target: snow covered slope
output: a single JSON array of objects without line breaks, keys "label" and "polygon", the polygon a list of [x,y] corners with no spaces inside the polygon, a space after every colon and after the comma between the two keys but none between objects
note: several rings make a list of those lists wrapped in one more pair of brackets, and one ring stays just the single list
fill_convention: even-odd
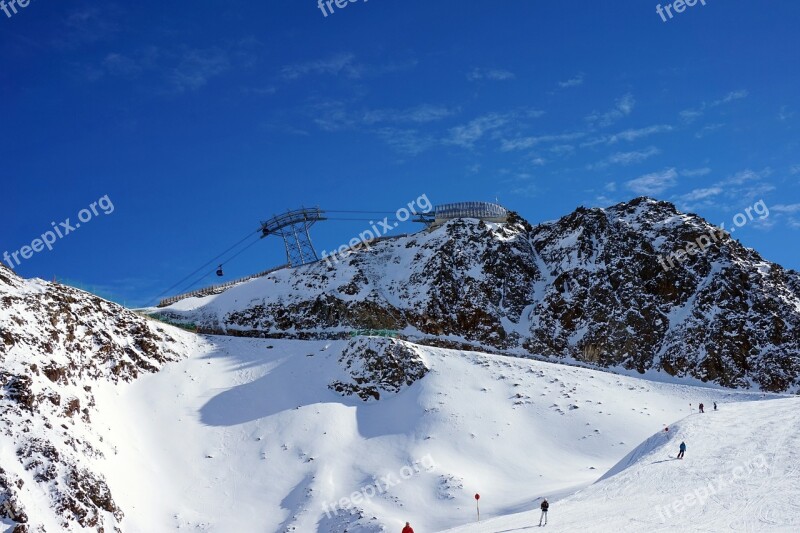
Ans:
[{"label": "snow covered slope", "polygon": [[[574,495],[559,500],[552,498],[546,531],[646,531],[717,532],[730,531],[765,532],[800,532],[800,399],[784,400],[723,405],[720,411],[693,415],[670,427],[670,432],[659,432],[638,447],[598,482]],[[536,510],[447,530],[451,533],[480,533],[528,530],[539,524],[540,512]],[[684,460],[676,460],[676,454],[680,441],[686,441],[688,449]],[[538,508],[539,501],[531,501],[529,507]]]},{"label": "snow covered slope", "polygon": [[[420,532],[440,530],[470,521],[474,512],[473,493],[481,492],[485,518],[525,510],[541,494],[566,494],[595,481],[643,439],[689,413],[689,405],[717,400],[727,411],[734,401],[758,399],[761,394],[653,382],[586,369],[508,357],[419,346],[382,339],[343,341],[272,340],[209,337],[214,347],[203,355],[169,364],[157,374],[143,376],[133,383],[99,386],[94,424],[117,453],[106,458],[104,472],[118,504],[126,510],[123,531],[352,532],[396,531],[409,519]],[[349,383],[380,395],[339,392],[336,383]],[[369,352],[388,349],[394,354],[383,368]]]},{"label": "snow covered slope", "polygon": [[[400,340],[361,337],[349,340],[268,340],[194,335],[147,319],[81,291],[36,280],[23,280],[0,266],[0,523],[15,533],[67,531],[155,531],[371,533],[398,529],[408,519],[423,533],[467,523],[472,517],[475,492],[480,492],[484,519],[526,511],[538,495],[565,496],[589,485],[626,456],[636,444],[689,413],[689,404],[720,402],[725,411],[737,402],[762,398],[760,393],[703,387],[694,378],[672,378],[649,369],[644,375],[667,383],[534,360],[424,346]],[[478,329],[493,316],[464,306],[454,313]],[[335,321],[337,311],[319,302],[305,314]],[[503,248],[508,228],[484,227]],[[452,227],[468,235],[478,224],[468,221]],[[511,291],[502,304],[506,310],[518,304]],[[303,316],[285,302],[287,320]],[[362,301],[358,312],[381,314]],[[760,439],[759,434],[741,433],[736,438]],[[450,236],[432,233],[423,238],[441,240]],[[231,290],[221,300],[237,304]],[[440,278],[434,285],[453,283]]]},{"label": "snow covered slope", "polygon": [[[576,360],[602,368],[620,366],[641,372],[654,369],[672,376],[688,376],[737,388],[757,387],[774,392],[800,390],[800,275],[769,262],[698,216],[678,212],[672,204],[641,198],[605,209],[579,209],[561,219],[534,227],[514,214],[507,224],[489,224],[469,219],[455,220],[433,230],[376,243],[336,263],[320,262],[297,268],[281,270],[232,288],[219,295],[184,300],[159,311],[174,319],[197,323],[209,331],[294,338],[332,337],[357,328],[386,328],[400,330],[413,341],[442,347],[471,349],[522,356],[543,356],[558,360]],[[715,240],[704,253],[697,253],[665,272],[663,258],[711,234]]]},{"label": "snow covered slope", "polygon": [[188,356],[203,344],[198,337],[158,323],[82,291],[38,280],[23,280],[0,265],[0,520],[19,525],[15,531],[49,532],[97,528],[113,531],[128,511],[118,505],[103,476],[104,458],[114,451],[93,424],[96,402],[93,391],[99,384],[131,381],[143,373],[155,372],[166,362]]}]

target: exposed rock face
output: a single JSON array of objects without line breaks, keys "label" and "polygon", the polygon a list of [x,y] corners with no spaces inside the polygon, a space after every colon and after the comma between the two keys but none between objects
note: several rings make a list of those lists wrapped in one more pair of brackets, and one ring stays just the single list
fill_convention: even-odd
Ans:
[{"label": "exposed rock face", "polygon": [[351,377],[348,381],[336,380],[330,384],[330,388],[344,395],[356,394],[363,400],[379,400],[382,393],[398,393],[426,375],[428,369],[414,345],[399,340],[373,337],[367,338],[362,337],[352,340],[342,353],[339,362]]},{"label": "exposed rock face", "polygon": [[[459,219],[434,230],[381,242],[332,265],[322,262],[291,270],[283,270],[202,301],[202,306],[189,310],[180,304],[164,310],[172,316],[214,329],[296,337],[309,334],[336,335],[354,328],[385,328],[402,330],[419,341],[455,347],[472,346],[506,353],[578,360],[601,367],[621,366],[642,372],[652,368],[678,376],[689,376],[731,387],[757,386],[770,391],[800,391],[800,275],[768,262],[698,216],[679,213],[672,204],[641,198],[605,209],[579,209],[560,220],[533,227],[516,215],[501,225]],[[666,270],[660,259],[712,232],[716,239],[707,249]]]},{"label": "exposed rock face", "polygon": [[47,494],[55,517],[49,517],[65,532],[86,527],[108,532],[119,529],[124,513],[117,505],[103,477],[95,469],[109,449],[90,423],[95,402],[91,385],[99,380],[130,381],[142,373],[157,371],[165,362],[184,357],[188,349],[179,336],[186,336],[180,332],[167,333],[166,327],[104,300],[71,288],[38,280],[25,281],[0,265],[0,451],[0,517],[19,523],[18,530],[43,531],[44,518],[27,509],[38,493]]}]

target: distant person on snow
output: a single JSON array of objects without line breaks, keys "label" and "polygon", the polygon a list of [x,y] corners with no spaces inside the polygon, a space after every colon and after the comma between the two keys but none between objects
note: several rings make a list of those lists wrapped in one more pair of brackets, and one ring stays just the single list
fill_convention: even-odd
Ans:
[{"label": "distant person on snow", "polygon": [[[547,515],[549,507],[549,504],[546,498],[545,498],[541,504],[540,509],[541,507],[541,513],[539,526],[546,525],[547,523]],[[544,524],[541,522],[544,521]]]},{"label": "distant person on snow", "polygon": [[414,533],[414,531],[410,525],[410,523],[408,522],[406,522],[405,526],[402,531],[402,533]]},{"label": "distant person on snow", "polygon": [[700,413],[704,413],[704,405],[705,404],[701,403],[699,405],[699,411]]},{"label": "distant person on snow", "polygon": [[686,449],[687,448],[685,442],[681,441],[679,448],[679,452],[677,458],[679,459],[683,459]]},{"label": "distant person on snow", "polygon": [[717,411],[717,403],[715,402],[713,402],[713,407],[714,411]]}]

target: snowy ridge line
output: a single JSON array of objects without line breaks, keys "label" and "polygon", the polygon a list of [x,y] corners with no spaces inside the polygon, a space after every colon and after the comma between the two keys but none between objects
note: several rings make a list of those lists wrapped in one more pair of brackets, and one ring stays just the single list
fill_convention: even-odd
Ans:
[{"label": "snowy ridge line", "polygon": [[472,219],[453,219],[440,227],[361,249],[334,265],[315,263],[247,282],[218,295],[184,301],[165,309],[179,318],[218,330],[235,329],[277,332],[338,331],[345,329],[391,329],[443,339],[463,339],[463,344],[449,346],[515,355],[581,361],[597,368],[620,368],[641,373],[656,371],[733,388],[759,387],[769,392],[800,391],[800,282],[798,274],[766,261],[725,234],[719,245],[666,272],[657,265],[657,257],[712,226],[699,217],[680,214],[674,205],[645,197],[602,210],[581,208],[555,222],[533,226],[512,212],[507,223],[488,223]]}]

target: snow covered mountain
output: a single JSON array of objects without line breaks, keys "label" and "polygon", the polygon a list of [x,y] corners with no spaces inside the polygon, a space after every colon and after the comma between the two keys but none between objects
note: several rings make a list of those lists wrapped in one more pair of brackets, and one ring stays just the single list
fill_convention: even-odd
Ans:
[{"label": "snow covered mountain", "polygon": [[[171,328],[169,333],[156,323],[116,305],[78,290],[37,280],[25,281],[0,265],[0,517],[20,526],[13,531],[29,531],[22,524],[46,527],[48,531],[58,531],[76,525],[110,531],[119,525],[124,515],[102,473],[102,459],[115,452],[91,423],[95,402],[94,391],[100,383],[128,382],[143,373],[155,372],[166,362],[185,357],[198,342],[193,336]],[[49,509],[45,516],[41,509]]]},{"label": "snow covered mountain", "polygon": [[[678,213],[671,204],[641,199],[604,210],[579,210],[561,220],[533,227],[516,216],[506,225],[459,219],[431,231],[376,243],[337,264],[318,263],[252,280],[211,297],[184,300],[160,311],[170,318],[199,323],[205,330],[252,338],[194,335],[77,290],[39,280],[23,280],[0,265],[0,523],[15,533],[67,531],[200,531],[366,533],[399,529],[407,519],[420,531],[437,531],[473,521],[474,493],[481,492],[482,517],[489,519],[530,510],[538,497],[546,494],[575,517],[570,524],[592,531],[585,518],[611,493],[627,499],[640,489],[642,505],[670,505],[670,497],[647,492],[648,459],[674,446],[676,437],[692,439],[692,449],[715,458],[712,440],[696,416],[673,426],[699,403],[723,405],[713,428],[726,438],[762,442],[762,431],[777,433],[771,405],[749,408],[733,404],[768,396],[752,390],[799,391],[800,275],[767,262],[724,234],[719,244],[666,271],[657,259],[713,230],[703,219]],[[779,487],[796,500],[795,470],[782,470],[758,479],[761,487]],[[400,329],[405,340],[346,335],[356,327]],[[757,523],[795,527],[784,506]],[[794,418],[787,415],[783,442],[793,446],[798,438]],[[738,492],[714,502],[727,507],[737,504]],[[623,518],[609,517],[608,525],[624,530]],[[774,452],[775,465],[797,459]],[[664,469],[663,483],[678,482]]]},{"label": "snow covered mountain", "polygon": [[[420,531],[436,531],[473,521],[475,492],[482,493],[482,517],[489,519],[530,509],[540,495],[565,496],[592,483],[646,437],[690,413],[690,406],[717,401],[726,410],[736,402],[762,399],[763,393],[697,386],[697,380],[671,378],[669,383],[535,360],[425,346],[395,339],[360,337],[348,340],[285,340],[198,336],[152,321],[77,290],[36,280],[27,281],[0,269],[0,410],[0,523],[13,532],[98,531],[151,531],[372,533],[398,530],[407,519]],[[648,378],[667,379],[665,375],[649,371]]]},{"label": "snow covered mountain", "polygon": [[[326,337],[358,328],[388,328],[402,331],[407,338],[424,344],[526,356],[542,356],[603,367],[619,367],[643,372],[653,369],[675,376],[689,376],[731,387],[758,387],[770,391],[798,391],[800,382],[800,274],[774,265],[698,216],[679,213],[672,204],[641,198],[605,209],[579,209],[560,220],[533,227],[515,215],[508,224],[490,224],[468,219],[456,220],[434,230],[376,243],[337,263],[320,262],[291,270],[282,270],[235,287],[219,295],[181,301],[160,311],[173,319],[196,322],[209,331],[243,335],[300,338]],[[710,234],[708,249],[670,267],[667,257]]]}]

